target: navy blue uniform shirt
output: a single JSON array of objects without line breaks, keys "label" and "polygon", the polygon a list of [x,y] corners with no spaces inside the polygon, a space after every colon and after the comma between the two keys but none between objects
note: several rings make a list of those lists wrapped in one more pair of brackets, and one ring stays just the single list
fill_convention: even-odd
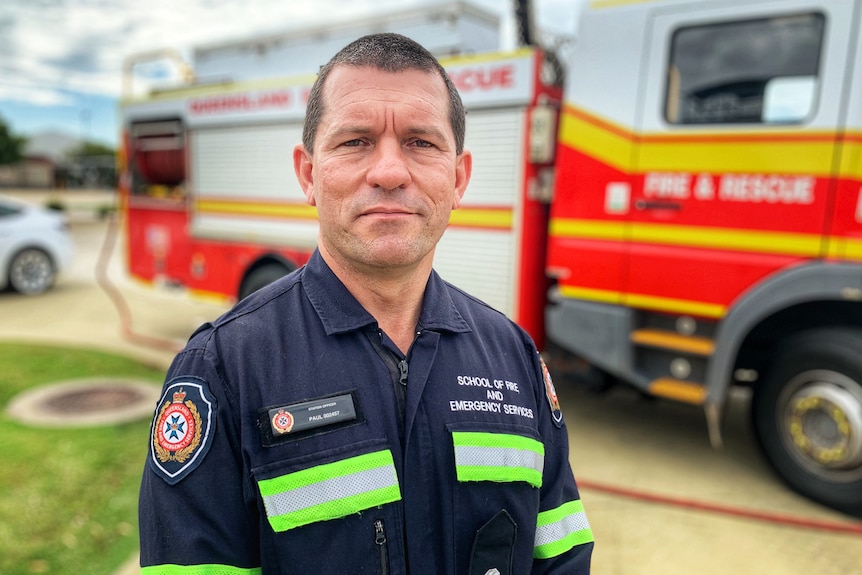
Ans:
[{"label": "navy blue uniform shirt", "polygon": [[504,316],[432,274],[426,288],[415,340],[405,358],[327,266],[317,252],[306,266],[245,299],[216,321],[200,327],[171,365],[151,429],[150,448],[140,494],[141,562],[145,575],[210,574],[217,575],[311,573],[469,574],[588,573],[593,539],[569,465],[567,435],[551,380],[529,335]]}]

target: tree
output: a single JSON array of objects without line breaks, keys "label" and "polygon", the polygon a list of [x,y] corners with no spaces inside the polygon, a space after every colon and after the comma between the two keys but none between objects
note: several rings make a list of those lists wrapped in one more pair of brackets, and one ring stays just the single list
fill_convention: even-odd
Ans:
[{"label": "tree", "polygon": [[98,142],[88,141],[84,141],[69,152],[69,156],[74,157],[112,156],[115,154],[115,150],[112,148]]},{"label": "tree", "polygon": [[116,185],[116,162],[115,158],[116,152],[113,148],[98,142],[85,140],[66,153],[67,157],[71,162],[69,168],[69,184],[73,187],[112,187]]},{"label": "tree", "polygon": [[4,120],[0,117],[0,165],[7,164],[12,164],[18,162],[22,156],[24,147],[27,141],[26,137],[13,134],[9,129]]}]

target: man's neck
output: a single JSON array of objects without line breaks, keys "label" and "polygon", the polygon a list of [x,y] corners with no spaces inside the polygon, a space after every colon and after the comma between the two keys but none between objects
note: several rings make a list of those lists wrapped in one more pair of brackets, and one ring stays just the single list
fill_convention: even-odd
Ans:
[{"label": "man's neck", "polygon": [[339,259],[321,249],[323,259],[359,303],[376,319],[379,326],[399,348],[406,355],[414,338],[420,314],[425,290],[431,271],[431,257],[415,266],[399,269],[366,271],[342,264]]}]

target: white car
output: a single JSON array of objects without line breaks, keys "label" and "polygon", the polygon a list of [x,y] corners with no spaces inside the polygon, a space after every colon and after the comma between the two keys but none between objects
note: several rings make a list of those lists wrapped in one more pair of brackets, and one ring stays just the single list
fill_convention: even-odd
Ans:
[{"label": "white car", "polygon": [[31,295],[41,293],[52,287],[58,274],[70,264],[73,254],[73,241],[69,233],[68,221],[65,214],[0,195],[0,290],[11,288],[19,293]]}]

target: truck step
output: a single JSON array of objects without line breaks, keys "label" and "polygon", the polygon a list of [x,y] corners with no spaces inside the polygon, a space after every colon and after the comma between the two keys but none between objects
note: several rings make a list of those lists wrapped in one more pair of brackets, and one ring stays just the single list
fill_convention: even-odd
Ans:
[{"label": "truck step", "polygon": [[703,385],[693,382],[666,377],[653,380],[648,387],[648,392],[653,395],[691,404],[702,405],[705,401],[707,395],[707,391]]},{"label": "truck step", "polygon": [[631,341],[638,345],[664,349],[701,356],[709,356],[713,354],[715,346],[713,339],[700,336],[688,336],[669,331],[663,330],[646,328],[633,331],[630,336]]}]

